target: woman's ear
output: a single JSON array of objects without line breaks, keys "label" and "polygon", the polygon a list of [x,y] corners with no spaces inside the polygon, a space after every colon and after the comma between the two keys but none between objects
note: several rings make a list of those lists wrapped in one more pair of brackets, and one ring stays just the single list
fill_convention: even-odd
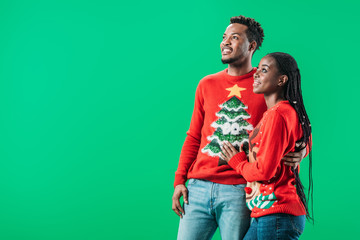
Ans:
[{"label": "woman's ear", "polygon": [[285,84],[288,80],[288,76],[286,75],[281,75],[278,82],[278,86],[282,87],[282,86],[286,85]]}]

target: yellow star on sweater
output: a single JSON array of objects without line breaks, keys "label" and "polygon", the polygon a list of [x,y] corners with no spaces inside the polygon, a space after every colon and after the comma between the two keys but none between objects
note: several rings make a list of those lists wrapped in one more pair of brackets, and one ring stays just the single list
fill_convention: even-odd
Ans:
[{"label": "yellow star on sweater", "polygon": [[229,93],[228,97],[234,96],[234,95],[239,97],[240,99],[241,97],[241,93],[239,92],[246,90],[246,88],[241,88],[237,86],[239,85],[235,84],[233,87],[225,89],[228,91],[230,91],[230,95]]}]

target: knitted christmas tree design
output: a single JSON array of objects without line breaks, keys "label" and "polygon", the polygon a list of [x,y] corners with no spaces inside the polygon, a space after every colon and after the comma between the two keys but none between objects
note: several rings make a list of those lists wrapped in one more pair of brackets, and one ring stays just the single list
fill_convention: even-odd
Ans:
[{"label": "knitted christmas tree design", "polygon": [[201,151],[208,154],[213,157],[217,156],[219,159],[218,166],[223,165],[228,163],[220,157],[221,147],[224,141],[228,141],[239,151],[240,146],[243,145],[243,147],[247,152],[248,148],[248,132],[252,130],[253,126],[245,120],[250,118],[250,115],[245,111],[248,107],[241,102],[236,96],[234,96],[219,106],[221,110],[215,114],[219,118],[214,122],[211,125],[215,130],[214,134],[206,138],[211,142],[205,146]]}]

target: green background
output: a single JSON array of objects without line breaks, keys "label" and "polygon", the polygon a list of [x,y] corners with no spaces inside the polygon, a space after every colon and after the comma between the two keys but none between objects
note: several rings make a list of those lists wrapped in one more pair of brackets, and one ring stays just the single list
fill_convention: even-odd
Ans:
[{"label": "green background", "polygon": [[[31,1],[1,0],[0,5],[0,186],[0,239],[10,240],[95,239],[176,239],[178,218],[171,210],[171,198],[173,191],[173,180],[181,148],[189,126],[197,83],[204,76],[224,69],[220,56],[219,44],[230,17],[242,14],[254,18],[262,24],[265,32],[263,47],[254,56],[252,65],[256,65],[267,52],[282,51],[292,54],[298,62],[302,75],[304,100],[313,126],[313,160],[315,225],[307,224],[302,239],[354,239],[360,235],[358,224],[359,206],[357,185],[360,165],[357,149],[359,107],[357,103],[360,83],[358,71],[359,1],[208,1],[119,1],[99,0],[77,1]],[[305,180],[308,160],[303,160],[302,176]],[[217,232],[214,239],[221,239]]]}]

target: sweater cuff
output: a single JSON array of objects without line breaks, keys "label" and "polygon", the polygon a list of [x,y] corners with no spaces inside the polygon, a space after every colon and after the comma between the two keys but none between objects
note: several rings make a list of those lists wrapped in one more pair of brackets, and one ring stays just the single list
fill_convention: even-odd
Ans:
[{"label": "sweater cuff", "polygon": [[174,189],[177,185],[181,184],[185,184],[187,180],[187,176],[185,175],[186,176],[179,174],[175,174]]},{"label": "sweater cuff", "polygon": [[240,152],[235,155],[229,160],[228,165],[229,165],[235,170],[237,169],[238,165],[242,162],[247,160],[247,158],[246,153],[242,151],[243,152]]}]

